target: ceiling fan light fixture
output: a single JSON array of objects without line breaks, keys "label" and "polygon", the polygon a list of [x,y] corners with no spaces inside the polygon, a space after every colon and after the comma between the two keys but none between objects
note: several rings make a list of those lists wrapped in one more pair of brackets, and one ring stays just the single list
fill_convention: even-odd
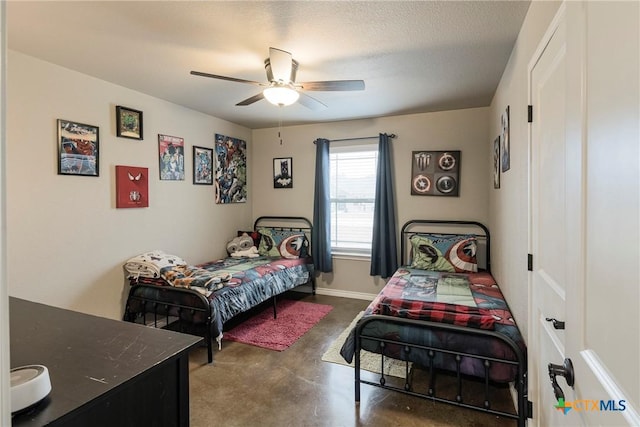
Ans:
[{"label": "ceiling fan light fixture", "polygon": [[296,102],[300,95],[297,91],[289,87],[283,86],[271,86],[273,87],[266,88],[263,92],[264,98],[269,102],[277,106],[288,106]]}]

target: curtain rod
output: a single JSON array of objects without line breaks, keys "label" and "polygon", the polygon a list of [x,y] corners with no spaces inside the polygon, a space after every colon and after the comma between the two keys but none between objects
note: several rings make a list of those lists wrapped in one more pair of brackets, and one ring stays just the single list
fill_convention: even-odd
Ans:
[{"label": "curtain rod", "polygon": [[[334,139],[328,141],[330,142],[349,141],[354,140],[375,139],[379,138],[379,134],[375,136],[357,137],[350,138]],[[388,134],[387,136],[390,138],[396,138],[396,134]],[[315,144],[316,142],[314,139],[313,143]]]}]

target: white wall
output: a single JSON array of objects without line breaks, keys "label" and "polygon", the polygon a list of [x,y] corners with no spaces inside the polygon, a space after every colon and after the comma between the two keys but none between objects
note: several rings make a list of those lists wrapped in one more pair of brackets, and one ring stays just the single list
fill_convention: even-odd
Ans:
[{"label": "white wall", "polygon": [[10,380],[9,326],[8,297],[6,274],[6,241],[5,212],[6,206],[5,199],[6,145],[6,42],[6,2],[1,2],[0,7],[0,231],[0,344],[0,425],[10,425]]},{"label": "white wall", "polygon": [[[491,181],[490,170],[486,166],[490,153],[488,125],[489,121],[488,108],[471,109],[319,124],[286,127],[282,129],[283,142],[280,146],[277,128],[253,130],[253,216],[269,214],[284,214],[305,216],[312,220],[315,159],[315,148],[313,141],[320,137],[331,139],[376,136],[380,133],[394,133],[398,137],[392,140],[392,154],[394,159],[398,230],[409,218],[472,219],[486,223],[489,219],[488,196]],[[410,192],[411,164],[411,152],[421,150],[462,150],[460,197],[411,196]],[[322,274],[318,283],[321,292],[339,295],[363,297],[378,293],[386,281],[369,276],[370,260],[334,259],[334,274]],[[274,189],[272,181],[272,159],[279,157],[293,157],[293,189]],[[368,142],[378,143],[375,139]]]},{"label": "white wall", "polygon": [[[493,144],[493,140],[500,134],[500,117],[506,107],[510,107],[510,141],[511,168],[501,176],[501,188],[489,190],[490,214],[490,227],[493,239],[492,254],[492,262],[493,274],[502,289],[524,337],[528,335],[528,279],[527,264],[528,242],[528,130],[527,116],[528,96],[528,64],[539,42],[558,9],[560,2],[532,2],[506,68],[491,104],[488,144]],[[487,164],[487,168],[492,168],[492,159]]]},{"label": "white wall", "polygon": [[[122,264],[130,257],[147,250],[160,249],[177,254],[194,264],[225,255],[225,245],[236,230],[251,225],[251,203],[215,205],[213,186],[192,185],[192,145],[213,147],[215,132],[246,140],[250,147],[251,134],[249,129],[9,50],[8,60],[7,155],[7,209],[8,287],[9,295],[111,318],[121,318],[125,298],[125,288]],[[98,126],[100,130],[100,177],[57,175],[57,118]],[[149,167],[149,208],[115,209],[115,169],[116,165]],[[185,141],[185,181],[159,181],[157,137],[159,133],[182,137]],[[115,137],[115,105],[122,105],[143,111],[144,141]]]}]

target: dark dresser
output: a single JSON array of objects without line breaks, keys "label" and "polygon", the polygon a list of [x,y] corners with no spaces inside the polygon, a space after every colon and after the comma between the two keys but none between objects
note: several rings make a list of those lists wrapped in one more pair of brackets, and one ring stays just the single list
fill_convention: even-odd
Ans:
[{"label": "dark dresser", "polygon": [[12,368],[32,364],[45,365],[48,369],[53,390],[48,397],[33,409],[14,416],[12,426],[80,426],[84,427],[145,426],[189,426],[189,398],[188,353],[202,338],[171,331],[151,328],[128,322],[107,319],[10,297],[10,351]]}]

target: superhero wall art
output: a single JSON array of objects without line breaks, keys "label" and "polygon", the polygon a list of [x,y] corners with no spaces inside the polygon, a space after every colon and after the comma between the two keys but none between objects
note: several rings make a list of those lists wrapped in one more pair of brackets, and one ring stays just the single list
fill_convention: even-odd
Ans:
[{"label": "superhero wall art", "polygon": [[446,196],[459,196],[459,178],[461,155],[461,151],[413,151],[412,156],[411,195]]},{"label": "superhero wall art", "polygon": [[116,208],[140,208],[149,206],[148,177],[148,168],[140,167],[116,165]]},{"label": "superhero wall art", "polygon": [[218,134],[215,134],[215,141],[216,169],[215,177],[216,203],[220,204],[237,203],[241,203],[246,202],[247,195],[246,184],[246,142],[242,140]]}]

